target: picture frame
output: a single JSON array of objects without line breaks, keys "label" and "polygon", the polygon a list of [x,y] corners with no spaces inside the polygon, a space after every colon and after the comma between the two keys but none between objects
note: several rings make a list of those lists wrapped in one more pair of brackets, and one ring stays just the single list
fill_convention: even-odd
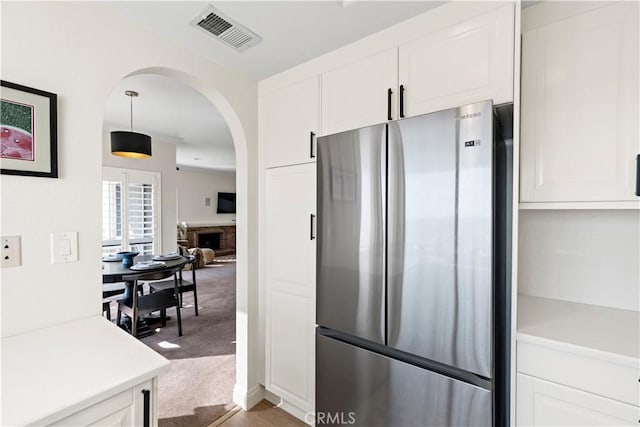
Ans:
[{"label": "picture frame", "polygon": [[56,94],[10,82],[0,79],[0,174],[58,178],[57,145],[57,98]]}]

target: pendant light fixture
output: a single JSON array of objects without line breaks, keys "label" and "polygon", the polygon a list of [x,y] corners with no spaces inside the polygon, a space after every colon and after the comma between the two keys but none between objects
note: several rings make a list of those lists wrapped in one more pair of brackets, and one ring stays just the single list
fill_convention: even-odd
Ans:
[{"label": "pendant light fixture", "polygon": [[132,105],[133,97],[137,97],[139,94],[134,91],[127,90],[124,94],[130,97],[130,131],[111,131],[111,151],[113,155],[131,158],[146,158],[151,157],[151,137],[144,134],[133,132],[132,127],[133,120]]}]

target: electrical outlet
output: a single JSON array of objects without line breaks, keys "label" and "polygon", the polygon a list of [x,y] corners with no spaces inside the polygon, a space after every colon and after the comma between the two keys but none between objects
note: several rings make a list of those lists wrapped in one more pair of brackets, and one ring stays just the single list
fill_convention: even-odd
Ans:
[{"label": "electrical outlet", "polygon": [[3,236],[1,238],[1,267],[4,268],[12,267],[16,267],[21,265],[21,240],[20,236]]}]

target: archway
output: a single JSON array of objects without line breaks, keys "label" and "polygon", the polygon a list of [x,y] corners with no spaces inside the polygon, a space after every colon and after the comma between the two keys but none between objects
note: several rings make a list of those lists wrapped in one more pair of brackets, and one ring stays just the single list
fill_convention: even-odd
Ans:
[{"label": "archway", "polygon": [[236,284],[236,383],[234,388],[233,401],[244,409],[248,409],[249,405],[248,390],[256,390],[256,382],[249,380],[251,371],[255,375],[256,369],[251,367],[250,363],[257,363],[249,357],[250,337],[255,341],[255,329],[257,315],[249,312],[250,301],[257,299],[249,289],[249,217],[248,213],[249,199],[249,161],[246,132],[239,117],[229,102],[213,84],[201,80],[189,74],[173,69],[162,67],[148,67],[126,74],[123,78],[139,75],[156,75],[174,79],[190,87],[199,92],[215,106],[226,122],[231,133],[235,149],[236,163],[236,186],[237,200],[236,223],[237,227],[236,238],[236,257],[237,261]]}]

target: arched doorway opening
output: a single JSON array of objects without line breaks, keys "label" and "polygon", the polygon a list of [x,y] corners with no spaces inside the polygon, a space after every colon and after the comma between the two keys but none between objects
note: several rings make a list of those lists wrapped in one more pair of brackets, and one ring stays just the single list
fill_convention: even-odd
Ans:
[{"label": "arched doorway opening", "polygon": [[[246,132],[238,116],[231,105],[214,85],[200,80],[188,74],[176,70],[160,67],[150,67],[129,73],[125,78],[144,75],[160,76],[178,81],[203,95],[217,110],[223,118],[227,125],[232,138],[235,151],[236,173],[235,185],[236,195],[236,275],[236,301],[235,318],[236,322],[235,347],[236,358],[235,369],[236,378],[232,400],[244,407],[245,394],[241,390],[248,390],[249,362],[248,350],[249,344],[249,326],[251,322],[248,308],[251,294],[248,284],[249,269],[248,262],[249,257],[248,230],[249,221],[248,216],[248,160]],[[172,231],[166,231],[162,239],[164,253],[168,248],[168,235]],[[162,225],[168,230],[175,229],[176,220],[171,226]],[[110,154],[103,149],[103,158]],[[187,334],[189,325],[183,325]],[[134,129],[136,112],[134,103]],[[108,131],[103,133],[108,139]],[[162,407],[160,413],[162,418]]]}]

